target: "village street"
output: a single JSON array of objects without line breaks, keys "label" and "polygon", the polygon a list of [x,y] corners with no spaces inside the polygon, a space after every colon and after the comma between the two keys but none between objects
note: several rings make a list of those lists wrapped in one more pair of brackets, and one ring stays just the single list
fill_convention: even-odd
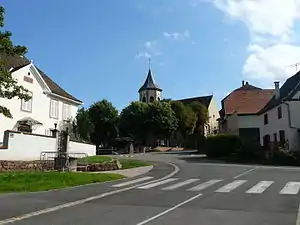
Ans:
[{"label": "village street", "polygon": [[[255,225],[259,224],[286,225],[296,225],[297,216],[300,200],[298,191],[300,187],[300,169],[289,167],[273,167],[250,165],[235,165],[212,162],[204,162],[192,153],[178,154],[150,154],[134,156],[137,158],[156,162],[153,170],[141,176],[130,179],[83,187],[37,194],[18,194],[2,195],[0,199],[0,224],[57,225],[77,224],[94,225],[98,224],[113,225],[123,224],[130,225],[186,224],[190,225],[197,224],[212,225],[227,224],[238,224]],[[25,216],[17,217],[26,214]]]}]

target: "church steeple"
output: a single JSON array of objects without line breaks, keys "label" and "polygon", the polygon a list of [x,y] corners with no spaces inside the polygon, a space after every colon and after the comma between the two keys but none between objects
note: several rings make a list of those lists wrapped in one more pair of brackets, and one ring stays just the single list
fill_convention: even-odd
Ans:
[{"label": "church steeple", "polygon": [[147,77],[144,83],[138,91],[140,95],[140,101],[142,101],[148,103],[152,102],[156,100],[160,101],[161,99],[161,95],[162,89],[156,84],[154,80],[153,75],[151,68],[151,61],[149,57],[149,68],[148,72]]}]

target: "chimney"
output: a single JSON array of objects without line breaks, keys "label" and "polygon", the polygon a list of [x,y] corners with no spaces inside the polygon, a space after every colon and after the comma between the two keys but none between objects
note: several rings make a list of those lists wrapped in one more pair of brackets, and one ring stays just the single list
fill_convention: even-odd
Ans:
[{"label": "chimney", "polygon": [[242,84],[243,87],[245,85],[245,81],[243,79]]},{"label": "chimney", "polygon": [[275,87],[275,98],[278,99],[280,98],[280,92],[279,85],[279,81],[275,81],[274,83]]}]

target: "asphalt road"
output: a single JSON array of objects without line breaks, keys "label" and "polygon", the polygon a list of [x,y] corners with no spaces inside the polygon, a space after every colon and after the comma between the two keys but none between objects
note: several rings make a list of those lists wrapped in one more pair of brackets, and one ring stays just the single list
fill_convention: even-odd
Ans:
[{"label": "asphalt road", "polygon": [[[297,216],[300,200],[298,191],[300,187],[300,168],[274,167],[266,167],[254,165],[240,165],[222,164],[214,162],[204,162],[193,156],[172,154],[137,156],[139,158],[157,162],[155,169],[149,173],[132,179],[55,192],[48,192],[39,194],[7,195],[0,197],[0,220],[50,207],[57,206],[52,212],[38,214],[29,214],[28,217],[12,223],[19,225],[38,225],[42,224],[49,225],[139,225],[147,224],[154,225],[164,224],[181,225],[218,225],[222,224],[227,225],[264,225],[268,224],[277,225],[296,225]],[[118,190],[122,192],[80,203],[60,208],[59,205],[80,199]],[[171,168],[165,164],[159,162],[172,162],[178,166],[181,170],[172,177],[157,182],[153,181],[160,178],[171,172]],[[137,183],[127,183],[131,180],[144,179]]]}]

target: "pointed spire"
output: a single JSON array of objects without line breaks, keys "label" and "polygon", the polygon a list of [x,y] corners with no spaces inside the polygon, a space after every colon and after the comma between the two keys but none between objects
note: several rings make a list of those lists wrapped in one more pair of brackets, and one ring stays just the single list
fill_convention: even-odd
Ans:
[{"label": "pointed spire", "polygon": [[151,69],[151,59],[149,56],[148,60],[149,66],[149,70],[147,76],[147,77],[144,84],[143,85],[139,90],[139,92],[145,90],[149,90],[149,89],[161,91],[163,90],[155,83]]},{"label": "pointed spire", "polygon": [[149,66],[149,70],[151,70],[151,57],[149,57],[148,60]]}]

